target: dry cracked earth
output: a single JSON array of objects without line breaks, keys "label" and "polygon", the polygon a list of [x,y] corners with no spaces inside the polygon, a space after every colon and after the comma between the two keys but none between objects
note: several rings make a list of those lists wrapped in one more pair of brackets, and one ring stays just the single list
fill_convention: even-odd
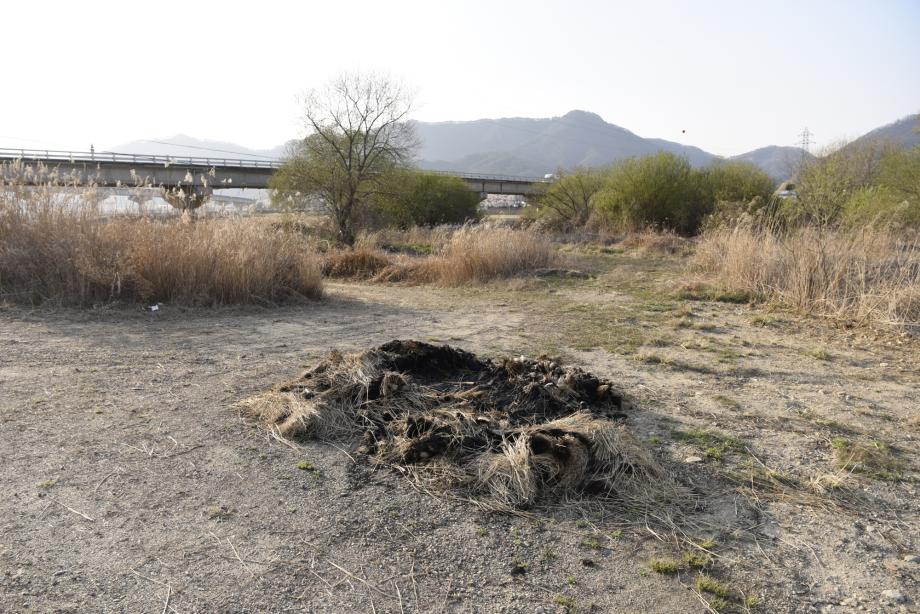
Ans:
[{"label": "dry cracked earth", "polygon": [[[90,311],[0,308],[0,610],[7,612],[746,612],[914,612],[920,602],[920,500],[917,487],[920,426],[920,343],[906,335],[840,329],[826,322],[745,305],[679,300],[672,292],[680,277],[679,262],[618,255],[587,260],[596,277],[589,280],[532,280],[461,289],[330,283],[322,302],[273,308],[165,308],[155,313],[124,306]],[[284,442],[242,419],[235,403],[296,375],[331,349],[360,350],[398,338],[445,342],[488,356],[550,353],[615,382],[635,406],[627,423],[688,493],[681,506],[648,511],[596,500],[547,505],[520,515],[495,514],[463,501],[421,492],[396,472],[371,468],[346,447],[316,442]],[[846,461],[866,449],[876,452],[860,465]]]}]

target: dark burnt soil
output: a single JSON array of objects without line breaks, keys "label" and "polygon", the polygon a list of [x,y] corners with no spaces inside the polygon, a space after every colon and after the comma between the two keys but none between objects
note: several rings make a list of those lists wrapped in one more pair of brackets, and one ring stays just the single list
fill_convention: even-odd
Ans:
[{"label": "dark burnt soil", "polygon": [[[326,359],[294,381],[280,387],[281,392],[294,394],[319,408],[320,415],[344,408],[360,432],[358,452],[403,465],[445,461],[462,465],[498,459],[522,442],[530,451],[509,472],[528,462],[539,475],[538,483],[556,486],[565,478],[578,492],[609,493],[609,454],[595,454],[596,421],[610,421],[625,418],[623,398],[611,382],[548,357],[484,360],[462,349],[410,340],[395,340],[348,358],[334,351]],[[289,412],[273,414],[275,424],[291,420]],[[313,431],[305,429],[297,434],[310,436]]]}]

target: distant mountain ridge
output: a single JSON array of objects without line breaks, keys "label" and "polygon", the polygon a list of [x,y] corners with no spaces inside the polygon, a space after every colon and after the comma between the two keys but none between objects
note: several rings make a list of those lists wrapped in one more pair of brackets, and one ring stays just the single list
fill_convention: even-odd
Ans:
[{"label": "distant mountain ridge", "polygon": [[[801,148],[772,145],[727,158],[720,157],[693,146],[655,138],[643,138],[622,127],[606,122],[597,114],[576,110],[554,118],[508,118],[465,121],[429,122],[413,121],[420,143],[417,164],[423,169],[540,177],[558,170],[580,167],[603,167],[625,158],[667,151],[686,157],[694,167],[704,167],[720,160],[737,160],[749,162],[761,168],[778,182],[790,177],[803,159],[815,159]],[[197,139],[185,134],[157,140],[140,140],[118,146],[113,151],[128,153],[221,158],[266,159],[283,157],[287,143],[271,149],[252,149],[232,143]],[[912,115],[872,131],[853,142],[881,138],[902,147],[920,146],[920,133],[915,131],[920,115]]]},{"label": "distant mountain ridge", "polygon": [[810,161],[815,160],[815,156],[798,147],[778,146],[768,146],[728,158],[730,160],[748,162],[758,167],[775,179],[781,181],[794,175],[796,170],[803,160]]},{"label": "distant mountain ridge", "polygon": [[117,146],[112,151],[119,153],[181,157],[195,157],[219,159],[223,158],[242,159],[262,159],[279,158],[283,156],[286,145],[281,145],[271,149],[252,149],[234,143],[199,139],[186,135],[178,134],[170,137],[153,140],[137,140]]},{"label": "distant mountain ridge", "polygon": [[606,122],[597,114],[576,110],[559,117],[535,119],[525,118],[488,119],[465,122],[414,122],[420,141],[419,164],[422,168],[468,172],[505,173],[538,176],[564,168],[604,166],[624,158],[664,151],[669,151],[686,157],[695,166],[706,166],[717,157],[698,148],[660,139],[645,139],[621,127]]},{"label": "distant mountain ridge", "polygon": [[909,148],[920,146],[920,114],[913,114],[881,127],[877,128],[854,140],[848,145],[859,144],[875,140],[880,140],[902,148]]}]

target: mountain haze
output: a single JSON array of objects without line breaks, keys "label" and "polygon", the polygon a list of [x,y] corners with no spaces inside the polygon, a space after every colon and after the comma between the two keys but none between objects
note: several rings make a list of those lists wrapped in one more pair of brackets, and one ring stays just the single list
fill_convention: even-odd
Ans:
[{"label": "mountain haze", "polygon": [[[796,147],[768,146],[727,158],[720,157],[693,146],[655,138],[644,138],[622,127],[606,122],[598,114],[575,110],[560,117],[483,119],[471,121],[413,122],[419,138],[418,165],[423,169],[540,177],[558,170],[580,167],[603,167],[622,159],[665,151],[686,157],[694,167],[703,167],[721,160],[735,160],[749,162],[761,168],[778,182],[788,178],[803,159],[813,160],[814,156]],[[253,149],[232,143],[197,139],[183,134],[157,140],[138,140],[115,147],[112,151],[140,154],[220,158],[262,159],[283,157],[287,143],[271,149]],[[920,115],[913,115],[874,130],[857,139],[853,143],[882,139],[901,147],[920,146]]]},{"label": "mountain haze", "polygon": [[559,117],[538,119],[520,118],[488,119],[463,122],[414,122],[421,144],[418,154],[420,166],[427,169],[467,172],[502,173],[541,176],[561,168],[605,166],[620,159],[663,151],[669,151],[686,157],[695,166],[706,166],[717,157],[698,148],[660,139],[645,139],[619,126],[606,122],[597,114],[576,110]]},{"label": "mountain haze", "polygon": [[850,144],[859,144],[875,140],[880,140],[894,145],[901,148],[909,148],[920,146],[920,114],[914,114],[873,130],[855,140]]},{"label": "mountain haze", "polygon": [[814,161],[816,157],[798,147],[780,146],[768,146],[743,154],[730,157],[728,160],[748,162],[758,167],[776,180],[781,181],[793,175],[796,168],[801,164],[803,157],[807,161]]},{"label": "mountain haze", "polygon": [[199,139],[186,135],[178,134],[173,136],[154,140],[138,140],[116,146],[111,150],[118,153],[181,157],[196,157],[218,159],[224,158],[243,159],[261,159],[282,157],[286,145],[280,145],[271,149],[252,149],[234,143]]}]

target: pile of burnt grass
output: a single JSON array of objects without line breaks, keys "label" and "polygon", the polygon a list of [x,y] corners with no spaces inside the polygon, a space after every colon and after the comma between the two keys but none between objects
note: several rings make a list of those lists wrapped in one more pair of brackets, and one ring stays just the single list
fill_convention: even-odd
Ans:
[{"label": "pile of burnt grass", "polygon": [[424,484],[498,506],[519,508],[543,501],[588,495],[632,500],[653,498],[663,476],[658,465],[621,423],[625,417],[622,398],[612,384],[578,368],[566,367],[549,358],[485,360],[460,349],[411,341],[392,341],[372,350],[346,355],[332,351],[325,360],[293,381],[243,403],[245,411],[285,437],[349,441],[374,461],[398,466]]}]

